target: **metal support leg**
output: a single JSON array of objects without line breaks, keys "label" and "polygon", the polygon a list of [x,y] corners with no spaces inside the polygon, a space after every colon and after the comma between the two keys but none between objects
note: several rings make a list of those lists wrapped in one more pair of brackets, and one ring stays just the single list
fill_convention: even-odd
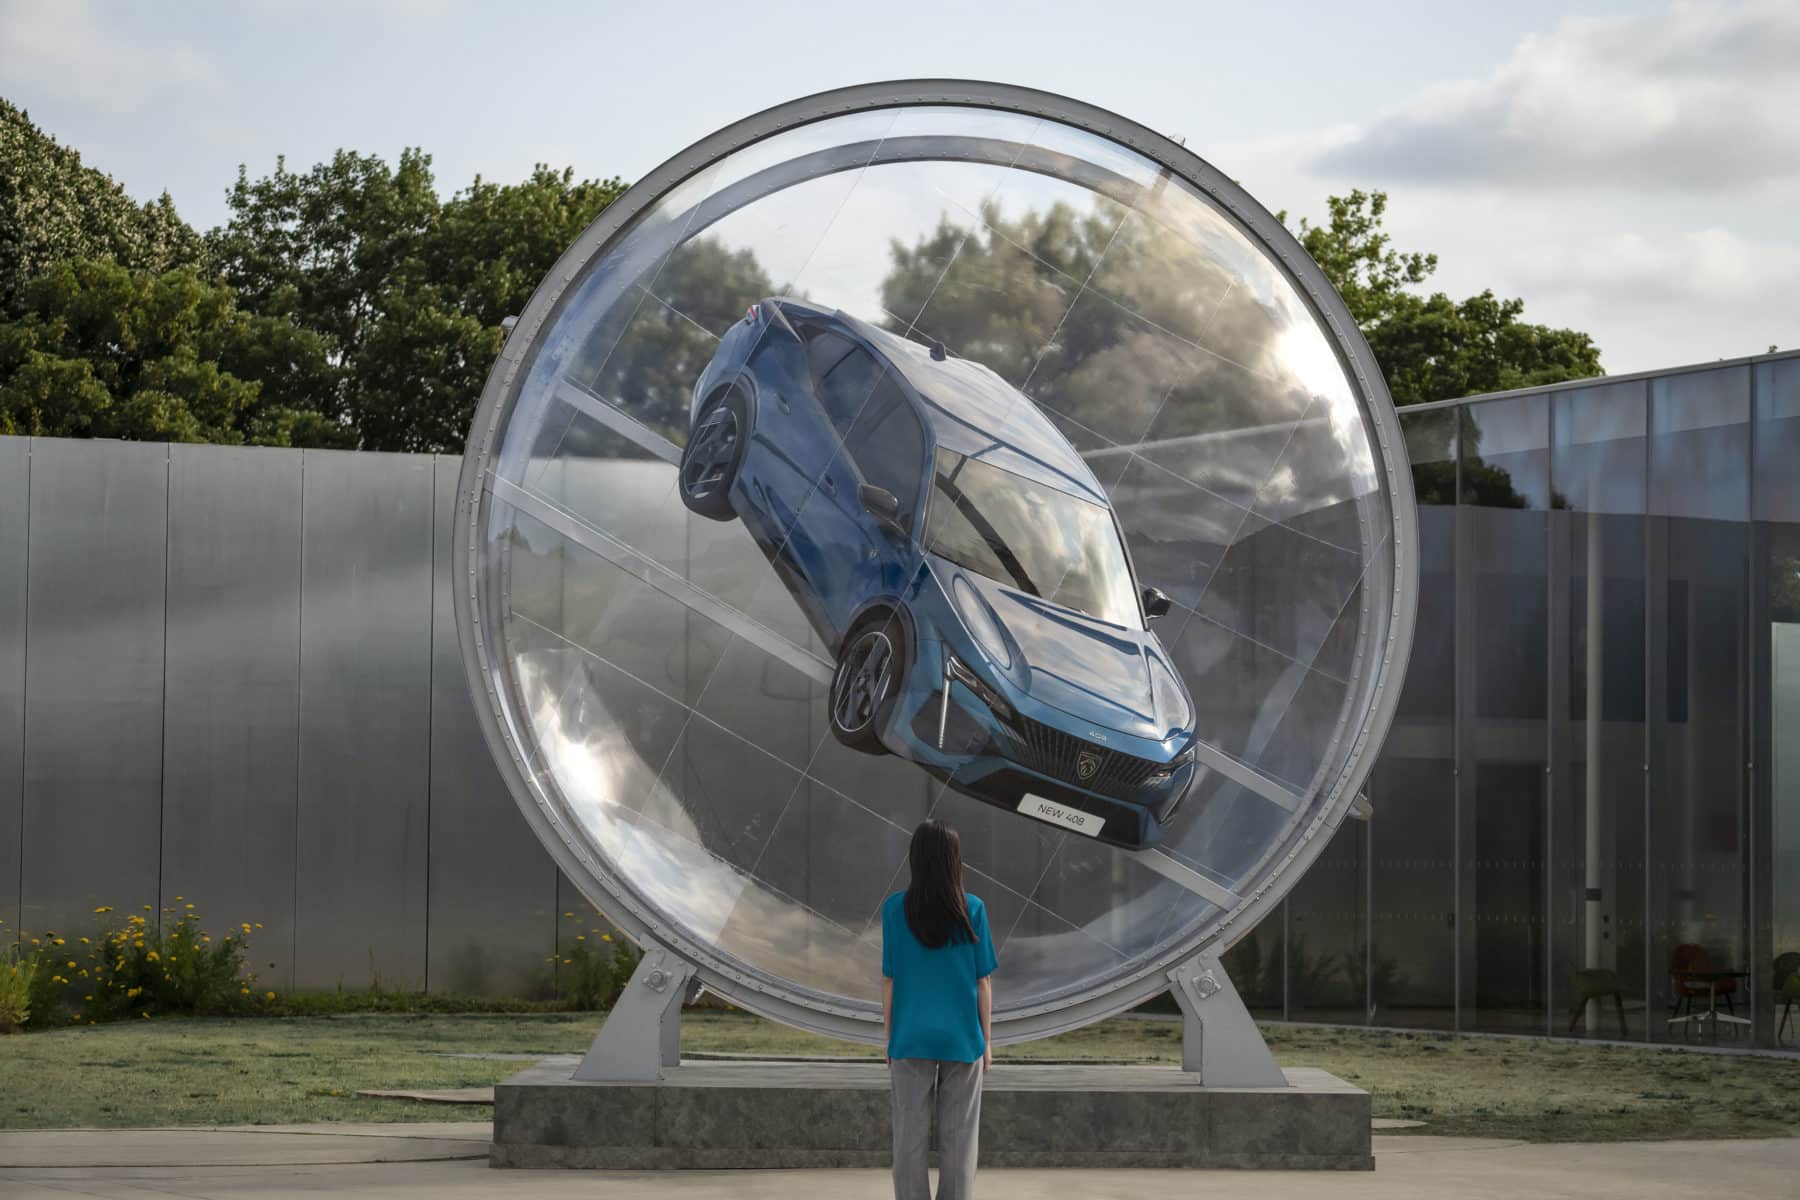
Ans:
[{"label": "metal support leg", "polygon": [[660,1078],[662,1069],[679,1065],[680,1009],[699,990],[693,966],[661,948],[651,947],[646,951],[572,1078],[585,1082],[653,1082]]},{"label": "metal support leg", "polygon": [[1288,1084],[1254,1021],[1231,982],[1216,953],[1206,951],[1168,973],[1171,990],[1184,1017],[1183,1070],[1199,1074],[1202,1085],[1209,1087],[1284,1087]]}]

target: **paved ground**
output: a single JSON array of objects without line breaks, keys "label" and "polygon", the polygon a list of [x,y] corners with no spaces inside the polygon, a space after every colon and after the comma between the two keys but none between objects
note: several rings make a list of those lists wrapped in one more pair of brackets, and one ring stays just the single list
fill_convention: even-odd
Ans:
[{"label": "paved ground", "polygon": [[[604,1173],[493,1171],[485,1165],[486,1125],[459,1123],[432,1125],[295,1126],[246,1129],[0,1133],[0,1197],[10,1200],[83,1196],[114,1198],[337,1197],[425,1198],[542,1197],[674,1198],[684,1200],[883,1200],[892,1194],[885,1171]],[[1670,1198],[1791,1195],[1800,1171],[1800,1139],[1545,1146],[1471,1139],[1375,1135],[1376,1172],[1343,1174],[1140,1171],[987,1171],[979,1177],[982,1200],[1040,1197],[1140,1200],[1144,1195],[1205,1196],[1253,1188],[1258,1200],[1438,1200],[1449,1195],[1467,1200]]]}]

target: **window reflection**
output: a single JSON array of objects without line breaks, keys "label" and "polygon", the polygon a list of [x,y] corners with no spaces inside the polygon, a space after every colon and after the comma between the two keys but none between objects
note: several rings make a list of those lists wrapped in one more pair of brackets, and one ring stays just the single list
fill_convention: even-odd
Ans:
[{"label": "window reflection", "polygon": [[946,450],[938,451],[924,539],[927,550],[1006,585],[1126,628],[1143,627],[1123,548],[1108,510],[993,466]]}]

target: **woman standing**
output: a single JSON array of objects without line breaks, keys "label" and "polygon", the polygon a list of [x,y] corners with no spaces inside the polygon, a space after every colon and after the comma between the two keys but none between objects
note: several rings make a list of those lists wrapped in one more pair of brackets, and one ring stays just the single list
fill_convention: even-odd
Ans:
[{"label": "woman standing", "polygon": [[969,1200],[976,1167],[982,1077],[991,1063],[991,977],[997,964],[983,901],[963,891],[959,836],[942,821],[926,820],[914,830],[909,853],[911,880],[907,891],[889,896],[882,907],[884,1020],[893,1093],[893,1172],[896,1200],[930,1200],[928,1169],[929,1137],[934,1106],[937,1119],[940,1167],[938,1200]]}]

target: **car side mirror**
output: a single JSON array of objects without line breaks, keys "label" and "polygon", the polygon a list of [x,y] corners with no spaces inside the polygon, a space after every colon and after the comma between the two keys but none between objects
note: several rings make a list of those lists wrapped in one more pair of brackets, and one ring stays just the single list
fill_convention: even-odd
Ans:
[{"label": "car side mirror", "polygon": [[866,483],[859,486],[858,497],[863,508],[873,516],[883,527],[900,534],[906,533],[900,521],[900,507],[897,497],[886,489]]},{"label": "car side mirror", "polygon": [[1148,587],[1143,590],[1142,601],[1146,619],[1152,621],[1168,614],[1171,608],[1171,599],[1157,587]]}]

